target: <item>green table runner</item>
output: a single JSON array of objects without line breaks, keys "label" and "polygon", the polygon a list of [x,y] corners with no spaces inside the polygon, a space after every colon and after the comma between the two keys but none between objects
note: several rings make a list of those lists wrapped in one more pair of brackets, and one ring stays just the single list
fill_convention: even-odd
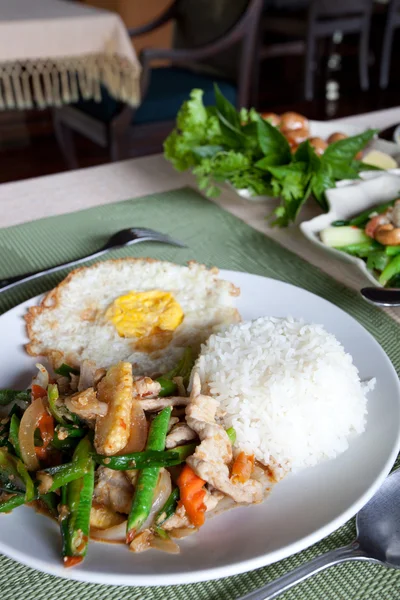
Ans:
[{"label": "green table runner", "polygon": [[[164,245],[145,243],[111,252],[107,257],[146,256],[181,263],[194,259],[207,265],[248,272],[278,279],[300,286],[329,300],[350,313],[371,332],[389,355],[399,373],[400,366],[399,326],[383,312],[365,303],[356,292],[349,289],[190,189],[179,190],[99,207],[0,230],[0,278],[38,269],[81,256],[97,249],[115,231],[131,226],[145,226],[167,233],[189,244],[187,249],[178,249]],[[86,600],[98,598],[104,600],[233,600],[328,550],[351,541],[355,533],[354,521],[351,521],[327,538],[297,555],[265,568],[220,580],[190,585],[149,588],[116,587],[74,582],[42,574],[0,555],[0,598],[7,600]],[[394,600],[400,597],[400,572],[362,563],[348,563],[326,571],[281,596],[282,600]],[[0,294],[0,314],[32,296],[49,289],[64,277],[65,273],[57,273]]]}]

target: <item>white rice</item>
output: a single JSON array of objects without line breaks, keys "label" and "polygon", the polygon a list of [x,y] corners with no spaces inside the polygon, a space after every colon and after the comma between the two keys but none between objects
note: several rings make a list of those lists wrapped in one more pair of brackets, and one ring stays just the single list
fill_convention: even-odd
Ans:
[{"label": "white rice", "polygon": [[285,468],[295,470],[314,465],[325,459],[333,458],[348,448],[350,438],[364,431],[367,412],[366,393],[374,387],[375,379],[365,385],[361,382],[351,357],[333,335],[326,332],[322,326],[294,319],[260,318],[254,321],[230,326],[222,333],[213,334],[204,345],[196,366],[202,381],[203,392],[209,393],[219,400],[223,424],[226,428],[234,426],[237,436],[236,446],[250,453],[267,466],[276,462]]}]

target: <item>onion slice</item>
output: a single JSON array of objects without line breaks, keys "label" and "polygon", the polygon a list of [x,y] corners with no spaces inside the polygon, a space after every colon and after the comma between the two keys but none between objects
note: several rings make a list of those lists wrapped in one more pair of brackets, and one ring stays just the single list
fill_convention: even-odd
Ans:
[{"label": "onion slice", "polygon": [[32,383],[33,385],[37,385],[47,390],[47,389],[49,382],[49,375],[47,370],[42,364],[38,363],[37,362],[35,366],[36,366],[38,370],[38,372],[34,378],[33,377]]},{"label": "onion slice", "polygon": [[21,420],[18,439],[19,439],[20,450],[22,459],[29,471],[35,471],[39,469],[39,462],[36,453],[34,442],[34,434],[37,427],[42,416],[47,412],[42,398],[38,398],[33,400],[24,413]]},{"label": "onion slice", "polygon": [[148,528],[153,524],[154,518],[158,511],[162,508],[169,497],[171,493],[172,489],[171,478],[169,471],[161,467],[159,478],[154,494],[152,506],[149,515],[143,524],[138,530],[137,534]]},{"label": "onion slice", "polygon": [[137,452],[140,452],[144,450],[146,444],[148,432],[148,427],[145,413],[139,402],[134,397],[131,412],[131,427],[128,441],[125,447],[116,454],[121,455]]},{"label": "onion slice", "polygon": [[125,543],[126,539],[127,519],[121,523],[107,529],[90,528],[90,537],[99,541],[114,542],[121,542]]}]

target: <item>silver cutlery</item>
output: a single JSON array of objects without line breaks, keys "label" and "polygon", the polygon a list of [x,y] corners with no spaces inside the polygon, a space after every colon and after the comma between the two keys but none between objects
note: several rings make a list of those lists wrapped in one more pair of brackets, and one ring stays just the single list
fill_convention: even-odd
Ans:
[{"label": "silver cutlery", "polygon": [[271,600],[311,576],[327,568],[346,561],[357,560],[379,564],[389,567],[400,568],[400,469],[396,469],[385,481],[373,497],[359,512],[356,519],[357,539],[347,546],[332,550],[318,557],[262,587],[238,599],[239,600]]},{"label": "silver cutlery", "polygon": [[363,288],[360,292],[364,299],[373,304],[381,306],[392,307],[400,306],[400,289],[393,288],[366,287],[368,288]]},{"label": "silver cutlery", "polygon": [[182,242],[173,239],[168,235],[145,228],[130,228],[119,231],[111,236],[105,245],[97,251],[78,259],[59,264],[43,270],[19,275],[0,280],[0,291],[4,291],[13,287],[20,283],[35,279],[44,275],[52,273],[67,267],[71,267],[100,256],[113,249],[131,245],[136,243],[153,241],[183,248],[186,247]]}]

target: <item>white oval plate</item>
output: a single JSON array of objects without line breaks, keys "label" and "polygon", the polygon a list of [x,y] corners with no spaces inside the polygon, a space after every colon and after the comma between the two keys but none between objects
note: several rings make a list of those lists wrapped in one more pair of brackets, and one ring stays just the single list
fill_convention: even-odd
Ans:
[{"label": "white oval plate", "polygon": [[[220,275],[242,288],[237,307],[245,320],[267,315],[303,317],[306,321],[321,323],[341,341],[347,351],[351,353],[363,379],[377,377],[376,389],[369,395],[367,428],[363,434],[352,441],[349,450],[336,459],[288,477],[276,486],[271,495],[262,505],[238,508],[207,522],[199,533],[181,541],[181,555],[172,555],[151,551],[135,556],[125,546],[91,542],[87,557],[81,566],[65,570],[60,559],[61,543],[57,524],[27,507],[21,507],[9,515],[0,515],[0,552],[33,568],[55,575],[87,582],[121,585],[151,585],[184,584],[229,576],[267,565],[296,553],[325,537],[353,516],[372,496],[389,472],[400,448],[400,390],[397,376],[387,356],[372,336],[354,319],[332,304],[304,290],[279,281],[243,273],[222,271]],[[35,302],[31,300],[0,317],[0,337],[3,341],[0,351],[0,387],[28,386],[35,361],[22,350],[26,339],[22,318],[27,306]]]},{"label": "white oval plate", "polygon": [[376,286],[382,286],[372,272],[367,269],[366,262],[360,258],[351,256],[341,251],[327,246],[320,240],[319,233],[336,220],[346,220],[369,208],[388,201],[400,195],[400,169],[395,169],[386,173],[370,171],[361,174],[363,180],[343,181],[339,187],[327,190],[326,194],[330,208],[329,212],[318,216],[310,220],[300,223],[300,229],[310,242],[322,248],[332,256],[356,265],[366,278]]}]

